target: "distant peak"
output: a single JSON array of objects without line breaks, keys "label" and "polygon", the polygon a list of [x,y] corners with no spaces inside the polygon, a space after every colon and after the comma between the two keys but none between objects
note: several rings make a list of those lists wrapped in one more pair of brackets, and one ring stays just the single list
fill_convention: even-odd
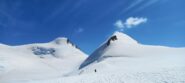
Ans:
[{"label": "distant peak", "polygon": [[69,38],[65,37],[59,37],[54,40],[63,40],[61,41],[66,40]]},{"label": "distant peak", "polygon": [[119,31],[115,31],[111,37],[109,38],[108,43],[111,41],[115,41],[116,40],[121,41],[125,43],[135,43],[136,45],[137,41],[133,39],[133,38],[128,35],[124,33]]},{"label": "distant peak", "polygon": [[75,44],[71,42],[68,38],[64,37],[60,37],[58,38],[57,38],[53,41],[51,41],[55,44],[59,45],[63,44],[67,44],[79,49]]},{"label": "distant peak", "polygon": [[119,31],[115,31],[112,36],[125,37],[127,37],[132,38],[130,36],[124,33]]},{"label": "distant peak", "polygon": [[59,44],[66,43],[68,40],[68,38],[64,37],[59,37],[57,38],[56,38],[53,42],[57,44]]}]

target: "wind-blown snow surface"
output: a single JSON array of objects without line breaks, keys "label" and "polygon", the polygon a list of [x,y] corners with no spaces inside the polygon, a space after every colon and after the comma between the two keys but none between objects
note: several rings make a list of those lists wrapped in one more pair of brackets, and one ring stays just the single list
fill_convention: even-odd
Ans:
[{"label": "wind-blown snow surface", "polygon": [[[173,48],[161,46],[157,46],[143,45],[139,43],[138,42],[127,35],[120,32],[115,32],[111,37],[96,50],[80,65],[79,70],[71,70],[73,71],[66,73],[63,77],[62,75],[58,77],[53,77],[46,79],[32,79],[28,80],[10,81],[4,82],[7,83],[185,83],[185,48]],[[50,74],[45,74],[50,76],[52,75]],[[4,70],[8,71],[10,70],[6,69]],[[45,71],[50,71],[49,69]],[[38,76],[42,76],[44,75],[40,75]]]}]

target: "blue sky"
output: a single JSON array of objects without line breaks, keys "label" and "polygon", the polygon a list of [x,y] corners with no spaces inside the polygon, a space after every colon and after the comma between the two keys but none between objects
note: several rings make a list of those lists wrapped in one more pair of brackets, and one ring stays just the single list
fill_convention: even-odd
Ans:
[{"label": "blue sky", "polygon": [[185,47],[185,4],[185,0],[0,0],[0,43],[11,45],[19,45],[32,43],[39,42],[48,42],[53,40],[58,37],[67,37],[76,44],[84,51],[89,54],[95,49],[111,35],[114,31],[118,30],[123,32],[129,35],[135,39],[139,42],[143,44],[157,45],[161,45],[173,47]]}]

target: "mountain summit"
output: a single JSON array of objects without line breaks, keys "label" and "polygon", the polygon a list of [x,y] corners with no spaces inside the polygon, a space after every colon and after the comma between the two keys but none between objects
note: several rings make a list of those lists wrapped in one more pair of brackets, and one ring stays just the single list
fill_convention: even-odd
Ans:
[{"label": "mountain summit", "polygon": [[59,44],[66,43],[69,39],[65,37],[60,37],[56,38],[54,41],[51,41],[57,44]]},{"label": "mountain summit", "polygon": [[121,32],[117,31],[113,33],[112,37],[109,38],[109,40],[114,37],[115,37],[119,40],[117,41],[121,41],[123,43],[133,44],[137,44],[137,41],[135,40],[131,37],[126,34],[125,34]]},{"label": "mountain summit", "polygon": [[96,50],[84,61],[80,67],[80,69],[91,63],[95,61],[100,61],[105,58],[110,57],[123,57],[128,55],[124,53],[128,53],[127,49],[128,50],[131,50],[138,46],[139,45],[138,42],[129,36],[121,32],[115,31],[117,32],[114,32],[112,36],[108,38],[109,39],[105,42],[107,43],[105,43]]}]

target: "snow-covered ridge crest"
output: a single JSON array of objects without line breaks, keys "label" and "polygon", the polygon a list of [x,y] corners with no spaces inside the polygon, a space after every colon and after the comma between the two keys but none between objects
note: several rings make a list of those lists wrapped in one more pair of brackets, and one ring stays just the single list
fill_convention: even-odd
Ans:
[{"label": "snow-covered ridge crest", "polygon": [[119,42],[120,40],[122,43],[133,44],[137,44],[138,42],[129,36],[121,32],[117,31],[113,33],[113,34],[109,39],[114,36],[116,36]]},{"label": "snow-covered ridge crest", "polygon": [[69,39],[65,37],[59,37],[52,41],[53,43],[58,44],[67,43],[67,42]]}]

